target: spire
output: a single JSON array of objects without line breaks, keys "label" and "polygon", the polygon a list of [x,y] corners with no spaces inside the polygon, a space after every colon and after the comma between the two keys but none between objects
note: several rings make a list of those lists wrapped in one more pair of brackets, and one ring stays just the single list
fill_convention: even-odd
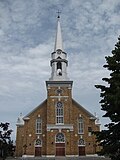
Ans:
[{"label": "spire", "polygon": [[58,48],[59,49],[63,50],[62,39],[61,27],[60,22],[60,14],[59,16],[60,12],[59,11],[57,12],[58,14],[57,20],[58,18],[57,25],[57,29],[55,42],[55,46],[54,50],[55,52]]},{"label": "spire", "polygon": [[60,17],[59,13],[60,13],[58,10],[57,14],[58,12],[57,23],[57,30],[56,34],[55,45],[54,52],[51,53],[51,58],[52,58],[50,62],[50,64],[52,68],[51,76],[49,80],[52,81],[68,81],[69,79],[67,75],[67,68],[68,64],[67,57],[67,53],[66,53],[63,51],[62,40],[61,28],[60,23]]}]

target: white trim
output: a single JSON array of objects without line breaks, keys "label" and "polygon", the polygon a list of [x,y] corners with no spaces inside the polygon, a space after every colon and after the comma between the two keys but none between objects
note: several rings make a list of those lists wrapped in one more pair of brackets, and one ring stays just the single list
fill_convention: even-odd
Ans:
[{"label": "white trim", "polygon": [[[64,125],[64,105],[63,102],[59,101],[58,101],[55,106],[55,114],[56,120],[56,124],[60,125]],[[58,116],[57,114],[57,110],[58,111],[60,111],[60,114],[62,109],[63,114],[61,115],[59,115],[59,112],[58,112]],[[59,103],[61,103],[62,106],[60,107],[56,105]],[[59,119],[61,121],[62,119],[63,122],[59,123]],[[63,108],[61,108],[61,107],[62,107]]]},{"label": "white trim", "polygon": [[66,157],[80,157],[77,155],[66,155]]},{"label": "white trim", "polygon": [[[56,157],[55,155],[54,155],[43,155],[40,157],[49,157],[47,158],[51,157],[49,158]],[[65,157],[79,157],[79,155],[65,155],[67,156],[62,156]],[[86,156],[87,156],[87,155],[86,154]],[[88,156],[89,156],[89,155],[88,154]],[[94,155],[93,154],[93,156],[94,156]],[[58,159],[59,159],[59,158],[58,157]]]},{"label": "white trim", "polygon": [[30,120],[30,118],[28,117],[24,117],[23,120],[26,121]]},{"label": "white trim", "polygon": [[85,147],[85,145],[82,145],[78,144],[79,147]]},{"label": "white trim", "polygon": [[[37,134],[42,134],[42,118],[41,117],[37,117],[36,120],[36,125],[35,123],[36,127],[36,134],[39,135]],[[41,132],[38,132],[39,131]]]},{"label": "white trim", "polygon": [[42,131],[41,133],[34,133],[37,135],[42,135]]},{"label": "white trim", "polygon": [[60,87],[64,87],[62,86],[66,87],[70,87],[70,85],[72,89],[72,87],[73,81],[67,80],[68,81],[64,80],[66,81],[62,80],[63,81],[59,80],[54,81],[52,80],[48,80],[50,81],[46,81],[46,87],[50,86],[48,87],[57,86],[57,88],[59,84]]},{"label": "white trim", "polygon": [[23,158],[30,157],[36,157],[33,155],[22,155]]},{"label": "white trim", "polygon": [[47,131],[50,131],[51,129],[54,130],[55,129],[56,131],[56,129],[60,130],[64,129],[68,130],[69,129],[71,131],[73,131],[73,125],[71,124],[66,124],[62,125],[61,123],[61,125],[47,124]]},{"label": "white trim", "polygon": [[37,148],[41,148],[42,147],[42,143],[41,145],[36,145],[33,147]]},{"label": "white trim", "polygon": [[[84,119],[81,115],[78,119],[78,134],[82,134],[83,136],[84,132]],[[80,131],[83,130],[83,132]],[[81,120],[82,120],[82,121],[81,122]]]},{"label": "white trim", "polygon": [[86,154],[86,157],[100,157],[103,158],[101,157],[106,158],[103,156],[98,156],[98,154]]},{"label": "white trim", "polygon": [[63,96],[60,95],[56,96],[50,96],[50,98],[68,98],[70,96]]},{"label": "white trim", "polygon": [[44,157],[55,157],[55,155],[47,155]]}]

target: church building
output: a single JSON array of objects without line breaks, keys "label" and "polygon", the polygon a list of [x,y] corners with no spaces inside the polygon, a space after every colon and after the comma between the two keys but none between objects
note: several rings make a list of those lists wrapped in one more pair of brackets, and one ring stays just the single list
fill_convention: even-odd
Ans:
[{"label": "church building", "polygon": [[60,15],[57,18],[57,30],[56,34],[54,51],[51,54],[51,59],[50,63],[51,71],[51,75],[48,81],[46,81],[47,98],[37,107],[22,118],[22,116],[18,117],[17,123],[16,144],[16,157],[24,156],[28,156],[32,157],[37,156],[45,157],[66,156],[78,156],[94,154],[100,149],[96,142],[95,135],[92,134],[92,131],[100,131],[100,125],[97,120],[96,117],[74,100],[72,96],[72,89],[73,81],[70,80],[67,73],[68,62],[67,58],[67,54],[63,49],[61,28],[60,21]]}]

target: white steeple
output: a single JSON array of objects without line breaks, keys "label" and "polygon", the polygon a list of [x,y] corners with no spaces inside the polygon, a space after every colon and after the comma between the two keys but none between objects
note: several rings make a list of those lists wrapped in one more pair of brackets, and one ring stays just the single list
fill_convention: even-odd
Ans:
[{"label": "white steeple", "polygon": [[67,58],[67,53],[66,53],[63,51],[62,36],[61,28],[60,23],[60,17],[58,14],[57,21],[58,19],[57,24],[57,30],[56,34],[55,43],[54,51],[55,52],[51,53],[52,60],[50,61],[52,70],[51,77],[49,80],[52,81],[67,81],[70,79],[67,76],[67,70],[68,62],[66,58]]},{"label": "white steeple", "polygon": [[62,37],[61,28],[60,21],[60,17],[59,14],[57,18],[58,18],[57,25],[57,30],[56,34],[55,45],[54,50],[55,52],[58,48],[59,49],[63,50]]}]

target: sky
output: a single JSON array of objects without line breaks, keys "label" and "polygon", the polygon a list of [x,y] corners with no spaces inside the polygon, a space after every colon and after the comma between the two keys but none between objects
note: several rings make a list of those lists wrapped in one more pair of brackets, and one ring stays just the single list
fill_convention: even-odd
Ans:
[{"label": "sky", "polygon": [[57,11],[61,10],[61,22],[63,42],[64,51],[67,53],[69,65],[68,66],[68,74],[70,79],[73,80],[73,91],[72,89],[73,98],[85,108],[92,113],[96,113],[99,118],[101,123],[101,129],[108,120],[102,117],[103,113],[101,110],[99,102],[100,100],[100,90],[95,88],[95,84],[104,84],[102,80],[103,77],[109,77],[109,72],[102,66],[106,63],[105,56],[109,56],[114,48],[120,34],[120,0],[44,0],[0,0],[0,122],[9,122],[10,126],[13,130],[12,138],[15,139],[16,129],[16,121],[21,112],[24,116],[40,104],[47,96],[45,81],[50,79],[51,71],[50,62],[51,58],[51,54],[54,50],[57,21]]}]

